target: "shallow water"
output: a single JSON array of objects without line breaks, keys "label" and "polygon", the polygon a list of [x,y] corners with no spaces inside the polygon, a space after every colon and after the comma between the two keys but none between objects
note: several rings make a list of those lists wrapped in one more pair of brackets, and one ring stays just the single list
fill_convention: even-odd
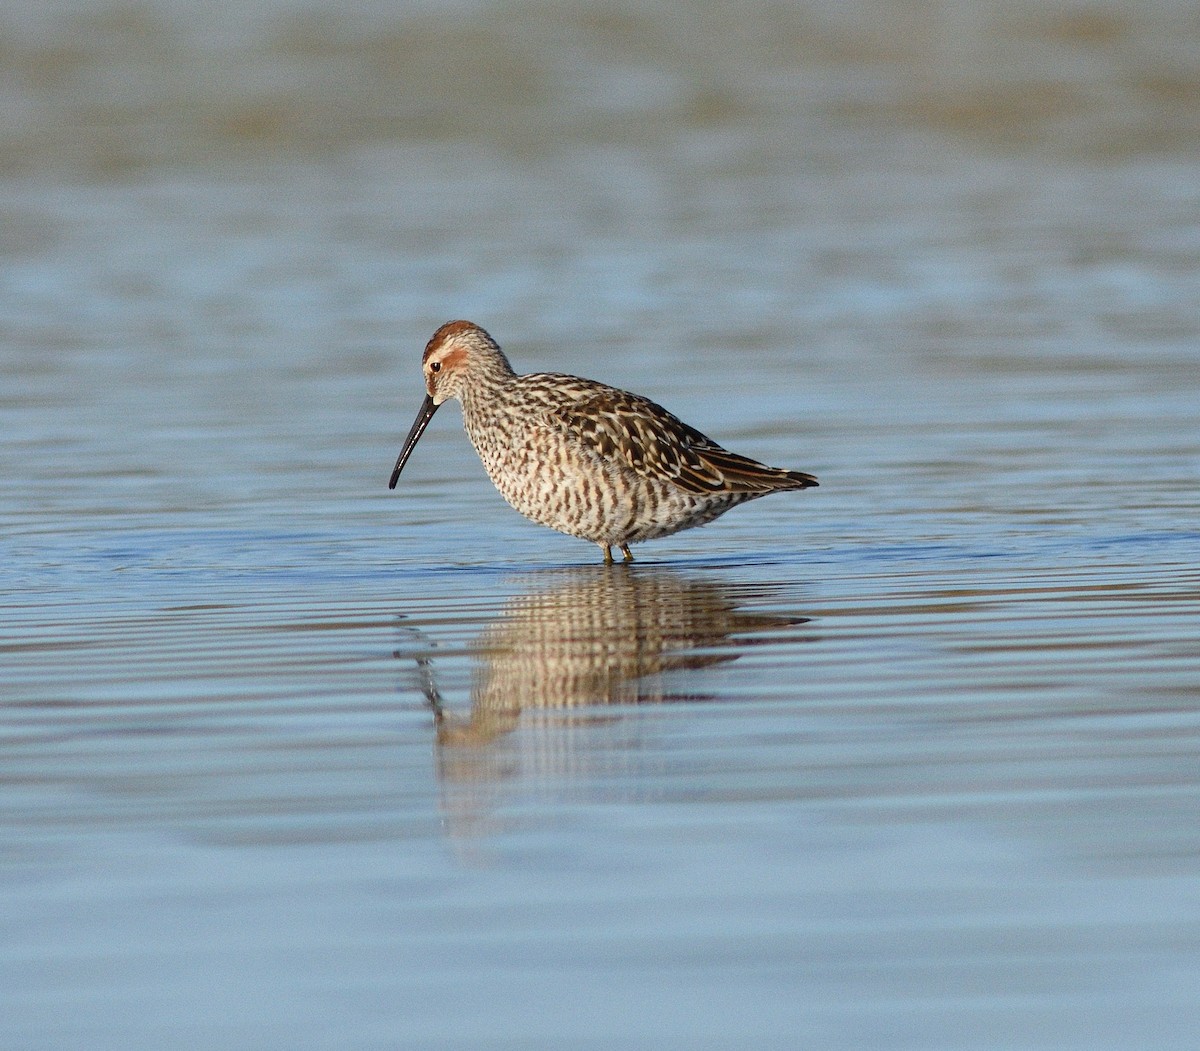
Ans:
[{"label": "shallow water", "polygon": [[[757,9],[733,22],[705,8],[431,3],[402,16],[376,6],[317,18],[289,2],[232,7],[209,23],[165,0],[136,7],[0,6],[6,84],[0,217],[0,1046],[17,1048],[346,1047],[1192,1048],[1200,974],[1200,183],[1195,174],[1195,23],[1170,4],[989,14],[963,2],[925,26],[885,5]],[[521,369],[577,372],[645,393],[736,450],[819,475],[822,487],[741,507],[711,526],[636,548],[633,566],[600,567],[596,547],[526,524],[492,490],[449,407],[434,421],[393,494],[386,478],[420,398],[419,352],[436,324],[462,315],[488,326]]]}]

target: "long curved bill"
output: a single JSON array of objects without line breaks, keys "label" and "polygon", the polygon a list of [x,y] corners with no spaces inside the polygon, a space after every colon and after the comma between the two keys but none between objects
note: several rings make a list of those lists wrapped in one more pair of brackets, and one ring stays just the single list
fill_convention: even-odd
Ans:
[{"label": "long curved bill", "polygon": [[439,406],[427,395],[412,426],[397,460],[391,475],[388,488],[394,489],[403,468],[428,424]]}]

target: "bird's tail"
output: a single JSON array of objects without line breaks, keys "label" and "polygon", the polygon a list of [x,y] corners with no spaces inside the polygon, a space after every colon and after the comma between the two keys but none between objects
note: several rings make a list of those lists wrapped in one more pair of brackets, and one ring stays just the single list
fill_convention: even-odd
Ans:
[{"label": "bird's tail", "polygon": [[816,487],[820,484],[815,476],[804,472],[786,470],[781,473],[788,484],[780,488],[795,489],[803,489],[812,487]]},{"label": "bird's tail", "polygon": [[757,461],[723,449],[705,449],[702,456],[721,476],[721,485],[727,488],[748,493],[766,493],[783,490],[797,490],[818,486],[816,476],[803,472],[769,467]]}]

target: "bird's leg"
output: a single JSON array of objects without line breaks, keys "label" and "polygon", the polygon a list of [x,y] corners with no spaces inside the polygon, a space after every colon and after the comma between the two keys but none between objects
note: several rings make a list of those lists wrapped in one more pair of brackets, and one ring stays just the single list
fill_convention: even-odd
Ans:
[{"label": "bird's leg", "polygon": [[611,551],[611,546],[606,544],[599,544],[603,552],[603,558],[604,564],[609,565],[613,564],[613,559]]},{"label": "bird's leg", "polygon": [[633,561],[633,557],[627,544],[619,545],[623,555],[623,560],[625,563],[629,563]]}]

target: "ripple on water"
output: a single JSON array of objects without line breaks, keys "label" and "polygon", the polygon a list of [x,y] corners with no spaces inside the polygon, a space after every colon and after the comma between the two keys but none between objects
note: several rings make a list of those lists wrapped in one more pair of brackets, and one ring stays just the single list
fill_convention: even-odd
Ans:
[{"label": "ripple on water", "polygon": [[[0,283],[0,1045],[25,1048],[217,1046],[646,1047],[883,1047],[1192,1048],[1200,973],[1196,465],[1200,460],[1193,20],[1177,4],[1021,18],[972,6],[711,5],[691,19],[652,1],[618,14],[521,4],[291,10],[290,1],[237,6],[234,37],[174,0],[79,11],[55,2],[8,6]],[[643,392],[738,451],[820,475],[821,489],[740,509],[705,530],[647,545],[635,566],[601,570],[590,547],[524,524],[493,493],[451,413],[437,418],[394,495],[386,476],[419,398],[418,352],[435,325],[461,315],[486,324],[524,369],[572,371]]]}]

